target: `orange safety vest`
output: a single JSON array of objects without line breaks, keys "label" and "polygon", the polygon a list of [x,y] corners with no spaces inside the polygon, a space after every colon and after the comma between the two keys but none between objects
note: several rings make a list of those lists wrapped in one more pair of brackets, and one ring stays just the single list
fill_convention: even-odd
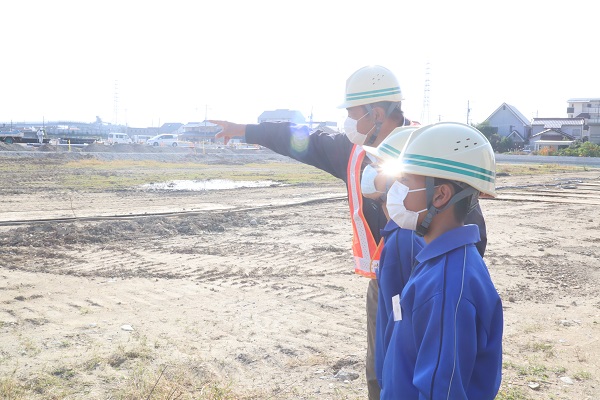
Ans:
[{"label": "orange safety vest", "polygon": [[383,249],[383,239],[377,244],[370,230],[363,212],[363,199],[360,188],[360,177],[362,163],[366,153],[360,145],[354,145],[347,167],[348,194],[352,226],[353,230],[352,249],[355,262],[355,273],[356,273],[368,278],[376,279],[375,269],[378,268],[382,247]]}]

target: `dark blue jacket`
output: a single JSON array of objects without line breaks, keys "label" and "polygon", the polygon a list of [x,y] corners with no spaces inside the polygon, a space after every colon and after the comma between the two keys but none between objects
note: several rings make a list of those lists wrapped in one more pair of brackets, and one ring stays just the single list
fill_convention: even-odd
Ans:
[{"label": "dark blue jacket", "polygon": [[394,296],[400,295],[410,276],[416,256],[425,245],[423,238],[417,235],[414,231],[400,228],[394,221],[390,220],[382,231],[382,235],[384,239],[384,247],[381,255],[379,267],[377,271],[377,278],[379,288],[376,333],[375,368],[378,381],[381,387],[382,372],[384,359],[394,326],[394,312],[392,302]]},{"label": "dark blue jacket", "polygon": [[453,399],[493,400],[501,383],[503,316],[501,300],[491,280],[487,267],[473,244],[480,238],[477,226],[467,225],[445,233],[426,245],[416,258],[418,262],[402,292],[400,303],[402,319],[394,323],[392,335],[385,357],[383,369],[381,399]]}]

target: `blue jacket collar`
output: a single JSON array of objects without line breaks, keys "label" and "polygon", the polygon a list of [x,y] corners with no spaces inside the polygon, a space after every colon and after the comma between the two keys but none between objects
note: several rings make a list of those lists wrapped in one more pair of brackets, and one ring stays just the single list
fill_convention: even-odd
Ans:
[{"label": "blue jacket collar", "polygon": [[466,225],[451,230],[444,233],[425,246],[421,252],[414,258],[420,263],[435,258],[450,251],[468,244],[476,244],[480,239],[479,227],[476,225]]},{"label": "blue jacket collar", "polygon": [[401,229],[400,228],[391,218],[387,223],[383,229],[381,229],[381,233],[382,235],[386,235],[397,229]]}]

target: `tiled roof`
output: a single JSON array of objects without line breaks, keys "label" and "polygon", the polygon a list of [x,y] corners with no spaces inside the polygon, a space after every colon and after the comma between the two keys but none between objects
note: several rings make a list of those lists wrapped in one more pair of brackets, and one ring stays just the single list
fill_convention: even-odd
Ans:
[{"label": "tiled roof", "polygon": [[568,138],[570,140],[575,140],[575,137],[572,136],[564,132],[563,132],[559,129],[546,129],[536,134],[531,136],[531,140],[532,139],[539,137],[543,137],[544,135],[551,134],[559,134],[564,137]]},{"label": "tiled roof", "polygon": [[543,125],[545,129],[559,129],[563,126],[571,126],[584,125],[584,118],[534,118],[531,125],[536,126]]}]

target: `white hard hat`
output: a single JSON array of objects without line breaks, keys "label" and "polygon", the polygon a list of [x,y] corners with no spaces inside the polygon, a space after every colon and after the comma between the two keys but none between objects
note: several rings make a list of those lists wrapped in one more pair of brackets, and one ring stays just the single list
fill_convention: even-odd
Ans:
[{"label": "white hard hat", "polygon": [[495,158],[493,150],[487,138],[477,129],[469,125],[453,122],[441,122],[419,128],[412,132],[403,149],[401,156],[401,165],[402,171],[407,173],[462,182],[485,194],[496,197],[495,184]]},{"label": "white hard hat", "polygon": [[338,108],[347,108],[384,101],[401,102],[403,99],[399,83],[394,74],[389,69],[376,65],[374,66],[366,66],[356,71],[348,78],[346,83],[345,100]]},{"label": "white hard hat", "polygon": [[363,146],[363,149],[368,153],[376,157],[383,162],[391,162],[399,160],[403,149],[411,133],[420,127],[418,126],[403,126],[395,129],[376,147]]}]

